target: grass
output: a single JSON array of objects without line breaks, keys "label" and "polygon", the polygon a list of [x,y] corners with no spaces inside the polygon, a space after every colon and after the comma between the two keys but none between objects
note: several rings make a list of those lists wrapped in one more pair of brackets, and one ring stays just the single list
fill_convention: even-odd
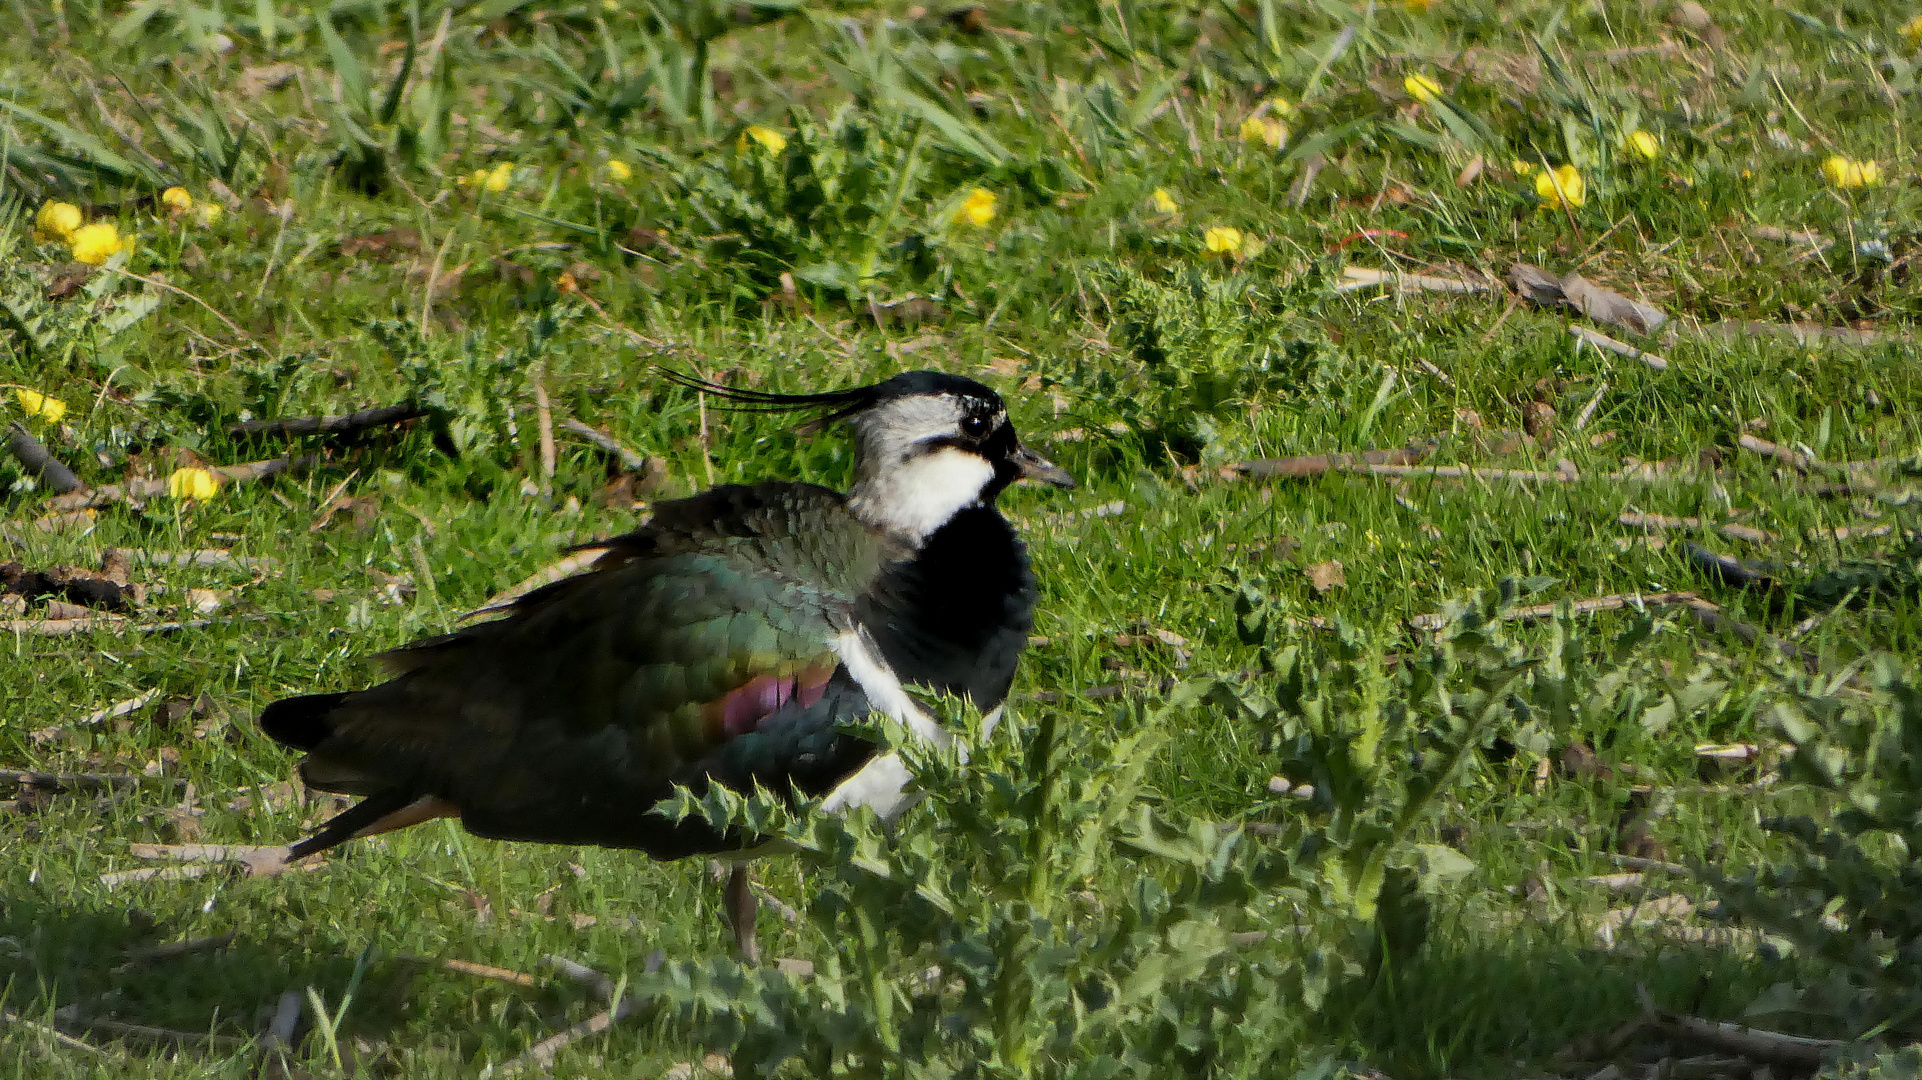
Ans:
[{"label": "grass", "polygon": [[[1915,363],[1913,56],[1882,5],[1707,4],[1724,40],[1628,3],[1375,5],[1003,4],[952,17],[898,4],[793,11],[585,5],[334,3],[326,31],[312,9],[70,3],[4,12],[0,292],[14,307],[0,344],[0,381],[66,400],[64,423],[34,429],[90,482],[280,453],[222,433],[232,421],[430,400],[435,423],[305,448],[324,457],[314,469],[204,501],[108,507],[87,530],[39,531],[35,486],[7,463],[9,559],[94,567],[107,546],[273,556],[280,570],[142,569],[163,610],[197,587],[222,593],[222,619],[178,634],[13,635],[0,674],[0,765],[58,771],[152,770],[194,785],[191,819],[158,781],[115,803],[66,796],[0,824],[0,970],[7,1009],[43,1021],[64,1005],[143,1024],[251,1039],[285,990],[310,990],[338,1019],[344,1059],[315,1035],[295,1055],[311,1076],[355,1075],[352,1059],[408,1077],[469,1075],[599,1007],[584,991],[485,983],[404,957],[456,958],[528,972],[548,952],[635,974],[647,952],[718,957],[728,949],[704,868],[618,852],[494,844],[438,823],[343,852],[313,874],[102,885],[138,842],[284,843],[319,810],[258,797],[292,770],[251,718],[279,695],[359,684],[370,654],[437,631],[580,541],[631,528],[645,507],[596,499],[613,474],[603,453],[562,436],[551,498],[525,492],[539,462],[528,370],[538,362],[557,417],[576,417],[665,462],[657,498],[759,476],[846,483],[846,441],[709,411],[653,374],[657,361],[784,390],[839,386],[920,365],[983,376],[1007,394],[1023,435],[1084,482],[1072,495],[1017,488],[1003,502],[1030,542],[1045,598],[1017,694],[1044,693],[1088,750],[1160,680],[1249,671],[1261,653],[1237,633],[1236,596],[1255,595],[1280,619],[1339,618],[1394,652],[1406,619],[1511,578],[1539,579],[1540,599],[1693,589],[1778,637],[1809,613],[1706,580],[1682,551],[1618,526],[1623,510],[1741,521],[1780,538],[1760,547],[1705,538],[1728,553],[1794,564],[1793,578],[1897,550],[1902,535],[1837,543],[1824,530],[1914,518],[1885,499],[1819,498],[1734,442],[1744,430],[1842,462],[1922,449],[1922,371]],[[1465,782],[1422,836],[1451,838],[1476,866],[1446,890],[1428,947],[1399,971],[1275,1034],[1266,1076],[1361,1061],[1401,1078],[1513,1074],[1634,1014],[1637,983],[1671,1008],[1735,1018],[1770,985],[1819,978],[1810,961],[1657,941],[1609,953],[1591,935],[1634,788],[1691,784],[1699,742],[1773,741],[1763,704],[1791,675],[1769,650],[1662,615],[1654,646],[1674,687],[1706,663],[1727,685],[1668,722],[1563,730]],[[1476,296],[1335,290],[1343,265],[1503,275],[1515,260],[1582,273],[1692,323],[1734,319],[1862,324],[1893,336],[1866,349],[1681,335],[1665,372],[1574,346],[1563,315]],[[1268,731],[1225,707],[1180,710],[1149,784],[1166,813],[1277,821],[1299,811],[1265,786],[1281,765]],[[1436,461],[1583,472],[1576,484],[1215,480],[1235,460],[1432,442]],[[1790,784],[1747,798],[1684,792],[1649,825],[1664,857],[1746,867],[1778,854],[1759,815],[1824,805]],[[108,1064],[16,1024],[0,1029],[0,1061],[16,1076],[239,1077],[250,1055],[115,1042]],[[140,240],[126,268],[171,290],[96,271],[97,296],[45,299],[66,253],[30,238],[37,205],[64,197]],[[1911,595],[1835,610],[1799,639],[1826,667],[1922,648],[1922,612]],[[564,1056],[565,1076],[650,1076],[699,1053],[671,1018],[646,1015]],[[1587,204],[1545,213],[1509,160],[1578,164]],[[1240,140],[1240,120],[1272,95],[1303,102],[1278,153]],[[1640,486],[1599,478],[1629,459],[1693,461],[1718,450],[1714,474]],[[129,947],[233,931],[228,949],[116,972]],[[811,180],[737,137],[749,119],[812,142]],[[77,717],[151,690],[209,711],[169,722],[152,709],[81,729]],[[1579,739],[1617,767],[1607,778],[1536,777],[1535,762]],[[212,225],[158,215],[150,197],[171,182],[226,208]],[[1838,191],[1819,170],[1831,152],[1881,162],[1885,186]],[[764,917],[768,953],[822,959],[836,944]],[[1232,225],[1263,246],[1234,261],[1200,251],[1203,226]],[[1504,451],[1536,402],[1558,411],[1559,440]],[[1442,81],[1453,118],[1404,100],[1401,77],[1423,70]],[[1000,196],[988,228],[953,224],[950,211],[976,185]],[[772,893],[805,908],[808,877],[780,861],[760,870]],[[931,319],[875,319],[867,303],[933,296]],[[1662,158],[1633,161],[1618,140],[1636,125],[1661,135]],[[1824,252],[1756,237],[1757,224],[1835,238]],[[1181,635],[1192,654],[1114,640],[1148,627]],[[516,167],[504,192],[457,181],[503,161]],[[1346,584],[1318,593],[1303,569],[1335,559]],[[357,505],[319,528],[323,499],[337,488]],[[159,300],[124,330],[103,309]],[[1487,169],[1464,187],[1454,179],[1479,149]],[[1293,206],[1317,139],[1324,165]],[[1081,693],[1120,680],[1123,702]],[[1601,390],[1586,432],[1567,428]],[[1594,616],[1603,640],[1629,615]]]}]

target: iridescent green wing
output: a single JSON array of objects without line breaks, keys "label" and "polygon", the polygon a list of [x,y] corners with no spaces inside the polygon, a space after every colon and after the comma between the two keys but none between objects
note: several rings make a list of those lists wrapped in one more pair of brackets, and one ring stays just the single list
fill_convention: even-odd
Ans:
[{"label": "iridescent green wing", "polygon": [[[389,659],[402,672],[393,680],[345,699],[333,713],[333,731],[305,765],[311,783],[364,792],[399,787],[452,800],[475,831],[533,839],[608,843],[638,823],[610,820],[624,810],[636,818],[675,783],[805,780],[861,755],[834,726],[866,710],[866,701],[839,670],[832,642],[853,627],[853,604],[894,551],[846,511],[838,494],[806,485],[770,485],[718,490],[661,507],[648,527],[613,542],[594,570],[524,598],[506,618],[405,648]],[[624,841],[650,847],[644,835]]]}]

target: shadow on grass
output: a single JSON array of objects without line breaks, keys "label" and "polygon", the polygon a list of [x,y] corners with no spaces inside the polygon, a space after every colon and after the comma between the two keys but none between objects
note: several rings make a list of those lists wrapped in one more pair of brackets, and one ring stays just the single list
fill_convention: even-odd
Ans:
[{"label": "shadow on grass", "polygon": [[[302,1033],[311,1029],[315,1018],[305,996],[311,987],[329,1010],[338,1010],[351,985],[354,1001],[338,1027],[341,1042],[397,1043],[437,972],[437,964],[389,954],[367,956],[310,952],[270,925],[261,938],[242,931],[228,944],[143,961],[141,951],[194,936],[176,932],[139,908],[89,901],[85,908],[59,904],[37,897],[0,897],[0,1004],[26,1019],[44,1022],[57,1010],[70,1008],[81,1016],[172,1031],[179,1039],[150,1038],[134,1033],[60,1024],[98,1046],[115,1045],[130,1056],[208,1061],[236,1057],[265,1031],[280,998],[290,990],[303,994]],[[470,991],[515,995],[539,1016],[508,1031],[447,1031],[438,1042],[458,1059],[480,1052],[490,1036],[514,1042],[545,1035],[584,994],[561,983],[527,989],[500,982],[480,982]],[[22,1032],[0,1025],[0,1047]],[[305,1052],[318,1052],[320,1039],[308,1040]]]},{"label": "shadow on grass", "polygon": [[1513,1075],[1520,1064],[1541,1065],[1575,1039],[1608,1034],[1640,1013],[1636,987],[1643,986],[1662,1008],[1717,1019],[1737,1019],[1766,987],[1799,974],[1791,961],[1630,937],[1617,952],[1583,945],[1553,926],[1470,927],[1458,922],[1437,928],[1419,954],[1370,982],[1337,995],[1310,1025],[1307,1040],[1324,1043],[1400,1079]]}]

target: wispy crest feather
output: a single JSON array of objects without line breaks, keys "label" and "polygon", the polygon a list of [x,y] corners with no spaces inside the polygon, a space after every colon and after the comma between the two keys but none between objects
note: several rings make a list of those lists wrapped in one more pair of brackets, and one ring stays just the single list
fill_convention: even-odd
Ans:
[{"label": "wispy crest feather", "polygon": [[784,394],[727,386],[675,369],[662,366],[658,370],[670,381],[680,386],[717,397],[728,404],[720,406],[731,411],[754,412],[796,412],[828,410],[825,414],[812,418],[811,424],[823,425],[842,419],[874,404],[877,399],[876,388],[872,386],[810,394]]}]

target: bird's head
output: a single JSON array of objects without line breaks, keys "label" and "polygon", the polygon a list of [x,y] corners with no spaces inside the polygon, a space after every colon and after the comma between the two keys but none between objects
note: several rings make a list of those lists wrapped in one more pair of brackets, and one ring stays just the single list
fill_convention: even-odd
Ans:
[{"label": "bird's head", "polygon": [[850,505],[865,521],[918,542],[928,537],[961,510],[974,506],[991,506],[1004,488],[1023,477],[1068,489],[1075,485],[1070,475],[1021,443],[998,393],[966,377],[925,370],[904,373],[868,386],[820,394],[787,395],[725,387],[671,371],[666,374],[676,382],[723,398],[748,411],[822,411],[815,424],[846,420],[857,432],[857,457]]}]

